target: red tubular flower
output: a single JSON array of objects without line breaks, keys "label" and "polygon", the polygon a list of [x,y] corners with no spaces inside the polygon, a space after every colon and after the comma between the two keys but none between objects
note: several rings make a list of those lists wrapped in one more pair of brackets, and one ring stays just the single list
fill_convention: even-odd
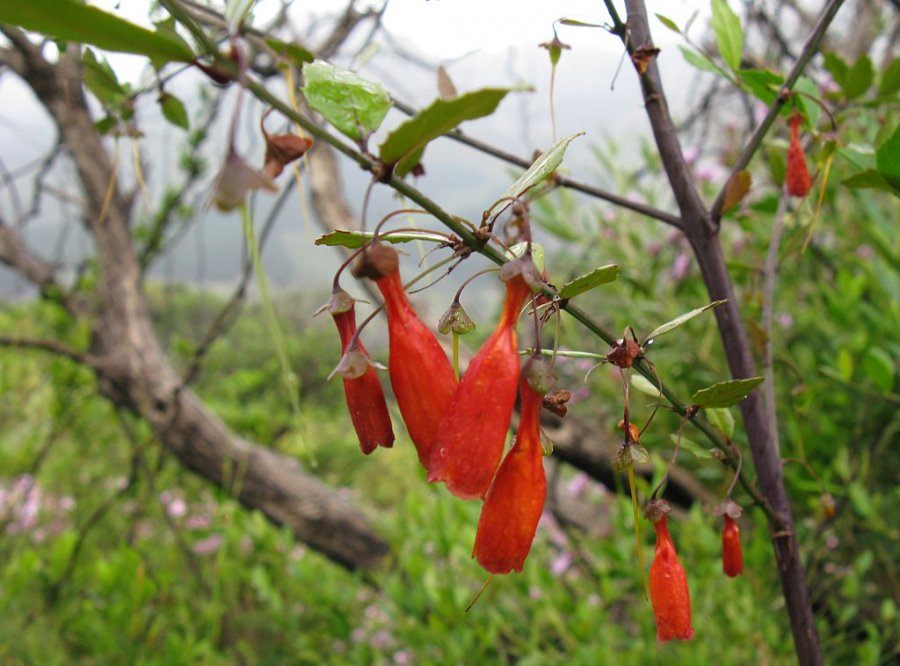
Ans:
[{"label": "red tubular flower", "polygon": [[420,462],[427,470],[437,429],[457,385],[457,381],[450,363],[440,344],[426,325],[421,322],[409,303],[396,266],[396,250],[376,245],[371,251],[381,248],[383,254],[389,250],[393,257],[393,268],[381,268],[373,277],[384,298],[389,330],[389,373],[394,394],[411,439],[416,447]]},{"label": "red tubular flower", "polygon": [[799,139],[799,130],[803,117],[798,113],[791,116],[789,120],[791,135],[786,168],[786,187],[789,195],[799,197],[805,197],[811,188],[811,181],[806,162],[805,154]]},{"label": "red tubular flower", "polygon": [[[344,376],[343,381],[346,401],[353,425],[358,437],[360,448],[364,454],[370,454],[377,446],[392,447],[394,440],[394,434],[383,391],[377,374],[373,366],[368,366],[362,375],[354,378]],[[326,307],[331,313],[340,335],[342,343],[342,353],[346,353],[356,331],[355,308],[352,299],[344,291],[338,291],[333,294],[331,302]],[[357,340],[356,349],[367,359],[368,355],[361,342]]]},{"label": "red tubular flower", "polygon": [[543,454],[540,438],[540,413],[543,394],[535,391],[524,378],[520,384],[521,406],[521,417],[514,445],[501,464],[484,503],[477,531],[473,553],[480,565],[491,573],[504,574],[514,570],[519,573],[530,550],[546,497],[546,482],[542,458]]},{"label": "red tubular flower", "polygon": [[654,560],[650,570],[649,585],[651,601],[657,627],[657,639],[662,642],[674,639],[688,640],[692,638],[695,632],[691,625],[691,610],[689,589],[685,571],[678,560],[676,551],[667,527],[667,516],[665,512],[655,524],[657,537]]},{"label": "red tubular flower", "polygon": [[724,525],[722,538],[723,572],[730,577],[736,577],[742,574],[743,570],[743,562],[742,547],[740,537],[740,530],[737,524],[732,517],[726,514],[724,517]]},{"label": "red tubular flower", "polygon": [[506,295],[502,315],[495,330],[471,361],[452,398],[438,428],[427,477],[429,482],[445,481],[451,493],[465,499],[481,498],[486,494],[500,463],[514,406],[519,375],[519,361],[515,325],[524,300],[532,292],[521,276],[516,275],[506,283]]}]

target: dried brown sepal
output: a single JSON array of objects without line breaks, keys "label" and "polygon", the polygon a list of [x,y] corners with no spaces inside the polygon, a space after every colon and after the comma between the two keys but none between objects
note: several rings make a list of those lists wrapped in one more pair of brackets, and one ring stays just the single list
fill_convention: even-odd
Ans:
[{"label": "dried brown sepal", "polygon": [[545,282],[537,268],[532,258],[528,253],[518,258],[508,262],[501,267],[500,272],[500,277],[505,283],[517,276],[521,276],[524,281],[533,292],[539,292],[543,290],[545,286]]},{"label": "dried brown sepal", "polygon": [[638,359],[643,355],[643,350],[637,342],[630,338],[628,339],[621,339],[614,344],[610,349],[607,355],[607,361],[616,366],[623,369],[630,368],[634,363]]},{"label": "dried brown sepal", "polygon": [[571,392],[565,389],[560,389],[543,397],[543,407],[557,416],[563,419],[567,414],[568,408],[566,403],[570,400],[572,396]]},{"label": "dried brown sepal", "polygon": [[733,519],[738,519],[742,514],[742,508],[737,503],[730,499],[725,500],[713,509],[713,515],[718,516],[727,516]]},{"label": "dried brown sepal", "polygon": [[334,375],[339,374],[345,379],[356,379],[365,375],[369,368],[370,364],[365,354],[358,348],[354,346],[346,351],[342,356],[338,364],[328,376],[329,381]]},{"label": "dried brown sepal", "polygon": [[356,260],[351,268],[353,275],[358,278],[365,277],[375,280],[388,276],[398,270],[399,256],[396,250],[380,243],[376,243],[365,248]]},{"label": "dried brown sepal", "polygon": [[632,62],[640,75],[644,75],[649,65],[656,56],[660,53],[660,49],[650,44],[646,44],[635,49],[631,55]]},{"label": "dried brown sepal", "polygon": [[[634,422],[629,422],[628,429],[628,440],[630,444],[638,444],[639,440],[640,430]],[[617,423],[617,428],[624,431],[625,427],[625,423],[623,418]]]},{"label": "dried brown sepal", "polygon": [[314,314],[314,317],[326,311],[333,315],[344,313],[353,308],[355,300],[344,290],[339,287],[332,292],[331,297],[328,302],[320,307]]},{"label": "dried brown sepal", "polygon": [[671,512],[671,506],[666,500],[660,499],[651,500],[646,503],[643,513],[644,517],[654,524],[656,523]]},{"label": "dried brown sepal", "polygon": [[836,514],[836,503],[834,498],[830,493],[826,492],[820,496],[820,503],[827,519],[833,519]]},{"label": "dried brown sepal", "polygon": [[277,191],[277,187],[265,176],[251,167],[234,151],[230,149],[223,166],[216,179],[211,198],[212,203],[221,211],[225,212],[235,209],[241,205],[250,191],[255,190]]},{"label": "dried brown sepal", "polygon": [[287,165],[303,156],[313,145],[313,139],[292,134],[284,134],[270,135],[264,131],[264,135],[266,142],[266,149],[262,174],[272,179],[279,176]]},{"label": "dried brown sepal", "polygon": [[523,365],[522,372],[529,386],[535,391],[543,396],[550,390],[557,381],[557,377],[551,366],[546,360],[541,357],[532,357]]}]

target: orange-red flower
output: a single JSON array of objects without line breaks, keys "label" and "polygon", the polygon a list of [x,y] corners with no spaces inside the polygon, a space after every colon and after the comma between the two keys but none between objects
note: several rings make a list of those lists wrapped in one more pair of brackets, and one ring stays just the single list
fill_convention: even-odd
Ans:
[{"label": "orange-red flower", "polygon": [[477,531],[473,553],[480,565],[491,573],[504,574],[514,570],[520,573],[530,550],[546,498],[546,483],[540,434],[540,413],[543,395],[535,391],[524,378],[520,383],[521,415],[514,445],[502,462],[484,503]]},{"label": "orange-red flower", "polygon": [[739,527],[733,518],[725,513],[724,518],[724,526],[722,536],[723,572],[730,577],[735,577],[741,575],[743,571],[743,558]]},{"label": "orange-red flower", "polygon": [[[417,316],[408,300],[395,263],[392,269],[375,278],[375,283],[384,297],[389,329],[389,375],[398,406],[411,439],[416,447],[420,463],[428,470],[436,432],[458,383],[447,356],[432,332]],[[396,251],[384,247],[395,255]]]},{"label": "orange-red flower", "polygon": [[502,457],[516,396],[519,374],[518,342],[515,327],[524,300],[532,292],[520,275],[516,275],[506,282],[506,295],[502,315],[495,330],[471,361],[453,396],[439,425],[428,470],[428,482],[445,481],[451,493],[465,499],[481,498],[486,494]]},{"label": "orange-red flower", "polygon": [[802,122],[802,115],[798,113],[791,116],[789,120],[791,136],[788,153],[786,171],[786,187],[789,195],[799,197],[805,197],[811,188],[811,180],[807,167],[805,154],[799,139],[799,129]]},{"label": "orange-red flower", "polygon": [[689,640],[695,635],[691,622],[691,602],[686,574],[678,559],[667,525],[667,516],[664,512],[655,525],[657,538],[654,559],[650,570],[649,585],[651,601],[657,628],[657,640],[662,641],[676,639]]},{"label": "orange-red flower", "polygon": [[[346,401],[353,425],[358,437],[360,448],[364,454],[370,454],[377,446],[392,447],[394,440],[392,426],[381,384],[374,367],[367,365],[363,373],[356,377],[348,377],[345,373],[343,380]],[[338,329],[342,343],[342,353],[346,353],[356,331],[355,308],[352,298],[341,290],[334,293],[330,302],[326,307],[330,312]],[[367,361],[368,355],[361,342],[357,340],[355,347]]]}]

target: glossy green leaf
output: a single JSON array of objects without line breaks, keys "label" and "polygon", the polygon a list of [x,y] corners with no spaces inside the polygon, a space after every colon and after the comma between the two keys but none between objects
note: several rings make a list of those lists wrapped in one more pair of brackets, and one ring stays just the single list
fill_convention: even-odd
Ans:
[{"label": "glossy green leaf", "polygon": [[894,58],[887,67],[885,67],[881,75],[878,88],[878,92],[880,96],[890,96],[900,91],[900,58]]},{"label": "glossy green leaf", "polygon": [[185,107],[180,99],[169,93],[163,92],[158,99],[163,115],[168,122],[185,130],[189,130],[189,118]]},{"label": "glossy green leaf", "polygon": [[631,379],[631,387],[636,390],[644,394],[657,399],[661,394],[660,391],[655,384],[642,375],[633,372]]},{"label": "glossy green leaf", "polygon": [[561,163],[569,145],[575,138],[582,136],[585,132],[580,132],[560,139],[536,159],[532,164],[506,191],[501,199],[486,212],[485,217],[489,217],[509,203],[510,200],[519,197],[554,173]]},{"label": "glossy green leaf", "polygon": [[[373,238],[373,232],[367,232],[348,230],[338,230],[319,237],[315,241],[315,245],[332,246],[339,246],[351,249],[360,248]],[[379,240],[395,244],[417,241],[435,242],[439,243],[448,241],[446,236],[425,231],[418,232],[390,233],[379,235]]]},{"label": "glossy green leaf", "polygon": [[728,440],[732,439],[734,434],[735,422],[734,418],[730,410],[726,407],[708,407],[704,412],[707,418],[712,425],[725,435]]},{"label": "glossy green leaf", "polygon": [[702,307],[683,314],[668,322],[663,324],[652,331],[646,338],[647,342],[679,327],[688,321],[700,315],[709,310],[727,302],[726,300],[719,300],[708,304]]},{"label": "glossy green leaf", "polygon": [[[428,107],[424,109],[392,131],[381,145],[379,158],[385,165],[392,166],[396,165],[410,155],[420,150],[431,141],[455,128],[462,122],[479,118],[492,114],[502,100],[514,88],[487,88],[468,93],[449,99],[437,99]],[[408,164],[406,171],[397,175],[404,175],[415,164]]]},{"label": "glossy green leaf", "polygon": [[782,76],[770,70],[762,69],[745,69],[740,71],[739,75],[741,85],[749,91],[755,97],[767,105],[772,104],[777,97],[780,87],[784,81]]},{"label": "glossy green leaf", "polygon": [[58,39],[93,45],[103,50],[144,55],[158,62],[173,61],[192,62],[194,55],[184,41],[165,31],[151,31],[95,7],[73,0],[3,0],[0,4],[0,22],[37,32]]},{"label": "glossy green leaf", "polygon": [[299,44],[286,42],[273,38],[267,38],[265,42],[277,56],[285,59],[298,66],[302,66],[305,63],[312,63],[314,60],[314,55],[308,50]]},{"label": "glossy green leaf", "polygon": [[364,139],[378,128],[391,107],[390,95],[380,84],[366,79],[350,71],[339,68],[323,62],[316,62],[303,66],[305,84],[301,90],[312,108],[322,114],[327,121],[343,134],[354,140]]},{"label": "glossy green leaf", "polygon": [[656,12],[655,17],[666,27],[670,30],[680,35],[682,32],[681,30],[673,20]]},{"label": "glossy green leaf", "polygon": [[707,56],[684,46],[679,46],[679,49],[687,62],[699,70],[709,72],[719,76],[727,77],[726,72]]},{"label": "glossy green leaf", "polygon": [[863,358],[863,368],[868,378],[880,389],[885,392],[890,392],[893,388],[895,369],[893,361],[888,353],[883,349],[879,347],[870,347],[866,352]]},{"label": "glossy green leaf", "polygon": [[616,280],[619,274],[619,268],[615,263],[597,268],[590,272],[566,283],[559,291],[560,298],[564,299],[568,299],[588,291],[594,288]]},{"label": "glossy green leaf", "polygon": [[106,107],[114,106],[118,104],[127,96],[128,92],[119,82],[115,73],[105,58],[98,58],[92,49],[85,48],[81,58],[84,83],[90,92]]},{"label": "glossy green leaf", "polygon": [[891,186],[900,194],[900,125],[898,125],[890,137],[883,144],[879,146],[876,152],[876,163],[878,171]]},{"label": "glossy green leaf", "polygon": [[[687,451],[699,459],[711,459],[712,455],[709,449],[703,447],[689,438],[682,436],[680,440],[680,448]],[[677,435],[673,433],[669,436],[673,443],[678,441]]]},{"label": "glossy green leaf", "polygon": [[708,408],[713,407],[729,407],[739,403],[753,390],[765,380],[762,376],[744,379],[734,380],[718,383],[698,391],[692,396],[692,403]]},{"label": "glossy green leaf", "polygon": [[726,0],[712,0],[712,25],[718,48],[725,63],[734,71],[739,71],[744,43],[744,36],[740,20],[730,7]]}]

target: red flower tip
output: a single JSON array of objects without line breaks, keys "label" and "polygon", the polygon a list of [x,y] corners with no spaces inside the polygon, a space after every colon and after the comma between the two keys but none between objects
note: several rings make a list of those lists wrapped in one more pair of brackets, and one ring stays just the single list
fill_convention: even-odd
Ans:
[{"label": "red flower tip", "polygon": [[531,547],[546,497],[546,482],[542,458],[543,454],[540,438],[540,413],[543,396],[530,387],[527,381],[520,382],[521,417],[514,445],[504,459],[488,492],[478,525],[473,554],[481,566],[491,573],[504,574],[512,571],[521,572]]},{"label": "red flower tip", "polygon": [[[353,425],[358,437],[360,448],[364,454],[370,454],[377,446],[392,447],[394,440],[394,434],[382,387],[374,367],[366,364],[363,372],[354,378],[344,373],[343,382],[346,401]],[[356,330],[355,311],[352,299],[342,291],[337,291],[332,298],[332,303],[337,305],[328,308],[331,312],[342,341],[342,353],[347,354]],[[368,355],[361,342],[357,340],[355,344],[356,351],[367,361]],[[342,310],[348,303],[349,307]]]},{"label": "red flower tip", "polygon": [[728,577],[736,577],[742,574],[743,570],[743,558],[739,527],[732,517],[726,514],[724,517],[724,525],[722,537],[723,571]]},{"label": "red flower tip", "polygon": [[428,470],[436,432],[457,385],[457,381],[450,363],[440,344],[430,330],[417,316],[408,301],[396,265],[393,269],[374,280],[385,300],[389,334],[389,374],[393,390],[403,419],[422,465]]},{"label": "red flower tip", "polygon": [[791,116],[789,120],[791,135],[786,168],[786,187],[789,195],[799,197],[806,197],[811,187],[811,179],[807,167],[805,154],[799,139],[799,130],[803,117],[798,113]]},{"label": "red flower tip", "polygon": [[515,276],[506,283],[506,296],[502,315],[495,330],[471,361],[465,374],[456,389],[439,425],[428,470],[428,482],[444,481],[451,493],[464,499],[484,498],[500,463],[514,406],[520,370],[515,325],[524,300],[531,292],[521,276]]},{"label": "red flower tip", "polygon": [[649,583],[651,602],[657,626],[657,639],[662,642],[674,639],[689,640],[695,633],[691,623],[691,609],[689,589],[686,574],[678,559],[667,525],[668,514],[663,513],[661,518],[655,524],[657,538],[654,558],[650,571]]}]

